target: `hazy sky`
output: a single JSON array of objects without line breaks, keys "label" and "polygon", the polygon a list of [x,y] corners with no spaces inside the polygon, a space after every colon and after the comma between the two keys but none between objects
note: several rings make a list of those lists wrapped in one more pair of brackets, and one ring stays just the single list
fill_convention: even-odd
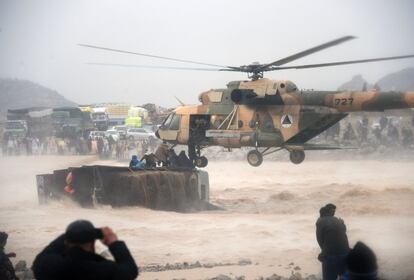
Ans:
[{"label": "hazy sky", "polygon": [[[198,1],[172,0],[89,1],[77,0],[60,1],[56,0],[0,0],[0,77],[27,79],[58,91],[69,99],[78,103],[117,101],[139,104],[153,102],[166,106],[177,105],[174,95],[187,103],[197,103],[198,93],[209,89],[225,87],[228,81],[246,79],[245,73],[182,71],[95,66],[84,64],[91,62],[178,66],[195,66],[130,55],[114,53],[79,47],[78,43],[93,44],[139,52],[205,62],[214,64],[239,66],[255,61],[270,62],[308,48],[345,35],[356,35],[357,39],[290,63],[293,65],[410,54],[414,54],[414,1],[378,0],[367,1],[355,0],[334,1],[330,0],[277,1],[213,0]],[[371,82],[391,72],[414,66],[414,58],[402,61],[384,62],[303,70],[290,70],[266,73],[267,78],[293,80],[300,88],[335,89],[343,82],[348,80],[355,74],[361,74]]]}]

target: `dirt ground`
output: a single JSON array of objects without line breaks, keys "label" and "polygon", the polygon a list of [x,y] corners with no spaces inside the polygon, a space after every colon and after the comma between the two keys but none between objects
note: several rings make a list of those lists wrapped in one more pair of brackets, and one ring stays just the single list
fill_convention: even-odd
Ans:
[{"label": "dirt ground", "polygon": [[[320,265],[316,258],[319,251],[315,238],[315,224],[320,206],[330,202],[337,204],[337,215],[344,219],[348,229],[348,236],[352,246],[358,239],[366,242],[377,254],[381,274],[389,279],[403,279],[414,275],[414,161],[376,160],[308,160],[297,166],[287,162],[265,162],[261,167],[253,168],[243,161],[212,161],[206,169],[209,173],[211,202],[226,209],[225,211],[214,211],[188,214],[154,211],[137,207],[117,209],[102,206],[95,209],[81,209],[68,202],[38,206],[35,182],[35,175],[66,167],[94,163],[95,157],[65,156],[47,156],[43,157],[0,157],[0,230],[10,234],[7,251],[14,251],[18,254],[17,260],[24,259],[30,264],[37,253],[56,236],[64,231],[67,224],[76,219],[89,219],[97,226],[109,225],[115,230],[121,240],[125,240],[140,267],[146,267],[186,262],[190,264],[197,262],[207,267],[157,272],[142,272],[139,279],[170,279],[175,278],[204,279],[222,274],[234,277],[243,275],[249,280],[275,273],[286,276],[290,275],[295,268],[305,276],[311,274],[320,275]],[[98,252],[103,251],[105,246],[98,244]]]}]

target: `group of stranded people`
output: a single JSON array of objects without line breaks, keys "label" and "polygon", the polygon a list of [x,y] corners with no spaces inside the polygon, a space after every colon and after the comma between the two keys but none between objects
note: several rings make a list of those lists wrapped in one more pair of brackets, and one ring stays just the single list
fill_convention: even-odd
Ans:
[{"label": "group of stranded people", "polygon": [[143,169],[148,169],[159,167],[167,167],[171,169],[192,169],[196,166],[194,164],[187,155],[185,151],[181,151],[178,155],[175,153],[174,149],[170,148],[165,144],[160,144],[154,153],[146,153],[139,159],[137,155],[132,155],[129,165],[130,170]]},{"label": "group of stranded people", "polygon": [[[97,228],[88,220],[76,220],[68,225],[65,232],[54,240],[36,256],[32,268],[35,278],[41,280],[50,280],[55,279],[66,280],[92,280],[96,279],[127,280],[137,279],[139,269],[125,243],[119,239],[110,227]],[[351,249],[348,242],[345,224],[342,219],[335,217],[336,205],[328,204],[320,209],[320,216],[316,223],[316,235],[321,251],[318,257],[322,264],[322,274],[323,280],[332,280],[336,279],[347,280],[373,280],[378,279],[376,257],[373,251],[363,243],[359,242]],[[17,280],[10,258],[17,255],[13,253],[6,254],[5,251],[8,235],[0,231],[0,280]],[[95,240],[100,240],[110,251],[114,260],[109,260],[95,252]]]}]

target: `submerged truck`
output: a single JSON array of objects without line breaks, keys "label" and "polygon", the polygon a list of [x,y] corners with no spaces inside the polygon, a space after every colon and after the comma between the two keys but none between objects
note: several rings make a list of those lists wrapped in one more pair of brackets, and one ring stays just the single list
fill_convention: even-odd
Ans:
[{"label": "submerged truck", "polygon": [[171,169],[161,168],[132,170],[127,167],[93,165],[56,170],[51,174],[36,175],[37,188],[39,203],[43,204],[53,200],[71,199],[83,207],[92,207],[98,204],[103,205],[111,205],[112,207],[139,206],[157,210],[188,212],[217,209],[209,201],[209,180],[208,173],[202,170],[190,169]]}]

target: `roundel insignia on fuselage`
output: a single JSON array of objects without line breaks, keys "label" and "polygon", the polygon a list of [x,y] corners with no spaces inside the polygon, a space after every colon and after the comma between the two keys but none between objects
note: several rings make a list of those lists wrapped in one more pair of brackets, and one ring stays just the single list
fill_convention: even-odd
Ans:
[{"label": "roundel insignia on fuselage", "polygon": [[291,127],[292,123],[293,123],[293,119],[292,115],[288,114],[284,115],[283,115],[281,119],[281,124],[283,128],[287,128]]}]

